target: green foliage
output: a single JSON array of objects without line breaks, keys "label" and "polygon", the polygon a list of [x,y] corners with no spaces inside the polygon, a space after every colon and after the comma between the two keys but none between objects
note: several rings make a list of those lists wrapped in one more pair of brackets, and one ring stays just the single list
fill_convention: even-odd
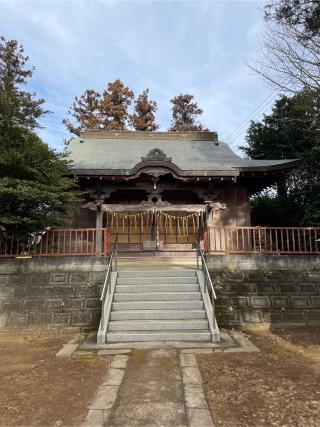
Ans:
[{"label": "green foliage", "polygon": [[259,274],[263,275],[261,276],[265,276],[267,277],[271,275],[272,274],[269,270],[267,266],[262,264],[262,265],[259,266],[257,270],[258,270]]},{"label": "green foliage", "polygon": [[300,205],[294,194],[288,194],[284,203],[280,202],[279,198],[274,191],[267,191],[253,197],[251,201],[251,219],[252,225],[267,226],[275,226],[282,227],[295,226],[301,223],[301,218],[303,218],[305,214],[303,205]]},{"label": "green foliage", "polygon": [[218,291],[222,291],[224,289],[225,285],[225,284],[222,277],[219,275],[215,277],[212,283],[215,290]]},{"label": "green foliage", "polygon": [[24,68],[28,57],[24,56],[23,48],[14,40],[7,41],[0,37],[0,226],[10,229],[16,229],[33,230],[60,224],[67,220],[81,194],[76,190],[74,181],[66,176],[69,172],[65,160],[48,148],[33,131],[34,128],[39,127],[38,120],[45,112],[41,106],[44,100],[35,98],[35,94],[22,90],[34,71]]},{"label": "green foliage", "polygon": [[313,265],[312,270],[314,271],[318,271],[316,272],[320,271],[320,263],[317,263]]},{"label": "green foliage", "polygon": [[286,264],[282,263],[281,263],[279,264],[278,265],[278,269],[282,272],[284,272],[288,270],[288,266]]},{"label": "green foliage", "polygon": [[224,268],[226,274],[233,274],[238,273],[239,269],[235,266],[227,266],[226,268],[225,266],[225,270]]},{"label": "green foliage", "polygon": [[66,176],[68,172],[66,162],[50,149],[31,131],[17,127],[8,127],[0,126],[0,224],[6,228],[38,229],[43,227],[59,225],[68,219],[78,199],[79,194],[75,187],[74,181]]},{"label": "green foliage", "polygon": [[277,196],[272,192],[260,194],[253,199],[252,208],[253,224],[274,226],[289,225],[320,225],[320,171],[319,167],[320,157],[320,93],[316,91],[305,91],[291,97],[283,96],[277,100],[271,114],[264,117],[263,122],[251,122],[246,138],[248,145],[244,147],[240,147],[250,159],[292,159],[297,158],[301,159],[301,167],[296,174],[278,183],[278,192]]},{"label": "green foliage", "polygon": [[0,125],[18,125],[29,129],[33,129],[39,127],[38,120],[43,114],[48,113],[42,107],[44,100],[35,98],[35,94],[22,90],[27,83],[28,79],[32,77],[33,73],[33,69],[26,69],[25,67],[28,57],[24,55],[23,47],[18,45],[17,40],[10,40],[0,37]]}]

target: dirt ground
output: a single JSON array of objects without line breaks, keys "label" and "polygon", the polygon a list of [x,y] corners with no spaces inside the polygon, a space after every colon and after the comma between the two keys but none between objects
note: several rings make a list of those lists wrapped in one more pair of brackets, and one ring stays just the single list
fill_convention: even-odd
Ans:
[{"label": "dirt ground", "polygon": [[58,359],[55,355],[63,345],[74,336],[69,332],[31,331],[21,333],[0,333],[0,426],[76,426],[81,424],[84,420],[91,402],[104,376],[108,366],[111,362],[111,358],[92,357],[88,358],[70,358]]},{"label": "dirt ground", "polygon": [[291,426],[308,427],[320,425],[320,332],[319,328],[304,328],[277,329],[266,331],[257,331],[244,334],[260,348],[261,353],[216,353],[212,355],[198,355],[199,366],[205,381],[204,388],[207,400],[211,410],[215,425],[226,426]]}]

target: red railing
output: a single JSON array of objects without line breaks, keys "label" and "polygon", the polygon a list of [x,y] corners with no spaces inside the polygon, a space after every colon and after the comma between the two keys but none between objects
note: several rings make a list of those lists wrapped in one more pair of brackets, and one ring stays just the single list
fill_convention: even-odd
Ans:
[{"label": "red railing", "polygon": [[24,232],[0,231],[0,257],[41,256],[97,256],[107,256],[110,251],[110,231],[106,228],[57,228],[38,232],[28,233]]},{"label": "red railing", "polygon": [[207,253],[262,253],[285,254],[320,254],[320,228],[312,227],[207,227],[204,232],[204,248]]}]

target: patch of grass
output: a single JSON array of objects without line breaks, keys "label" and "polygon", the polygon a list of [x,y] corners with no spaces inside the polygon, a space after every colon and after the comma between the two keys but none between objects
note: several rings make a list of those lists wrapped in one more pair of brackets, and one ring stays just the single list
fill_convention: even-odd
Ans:
[{"label": "patch of grass", "polygon": [[270,271],[266,265],[261,264],[258,268],[257,271],[258,269],[259,274],[261,274],[263,276],[271,276],[272,273]]}]

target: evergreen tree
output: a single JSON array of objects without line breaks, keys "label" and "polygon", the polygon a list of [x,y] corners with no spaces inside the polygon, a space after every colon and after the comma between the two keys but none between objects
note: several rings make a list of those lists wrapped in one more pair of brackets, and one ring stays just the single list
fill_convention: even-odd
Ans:
[{"label": "evergreen tree", "polygon": [[99,107],[101,114],[102,123],[106,129],[115,130],[126,130],[129,119],[128,107],[129,107],[134,97],[134,93],[119,80],[109,83],[107,89],[103,93],[101,102]]},{"label": "evergreen tree", "polygon": [[130,117],[130,121],[134,129],[138,131],[156,131],[159,127],[155,120],[155,113],[157,109],[157,103],[154,101],[150,101],[148,97],[148,88],[141,93],[135,101],[134,114]]},{"label": "evergreen tree", "polygon": [[32,75],[33,70],[26,69],[25,65],[28,58],[24,56],[23,48],[14,40],[7,41],[1,37],[0,50],[0,226],[9,229],[25,229],[32,230],[62,223],[68,216],[79,197],[78,191],[74,189],[75,185],[73,180],[67,177],[68,171],[66,162],[46,146],[32,130],[39,126],[38,120],[45,112],[41,106],[44,101],[35,98],[35,94],[22,90]]},{"label": "evergreen tree", "polygon": [[0,125],[18,125],[29,129],[33,129],[39,127],[38,120],[41,116],[47,112],[42,107],[44,100],[35,98],[35,94],[23,90],[27,83],[28,79],[32,77],[33,73],[33,69],[24,68],[29,58],[24,55],[23,47],[18,45],[17,40],[7,40],[3,37],[0,37]]},{"label": "evergreen tree", "polygon": [[0,125],[0,225],[8,229],[36,230],[49,226],[55,226],[67,222],[71,216],[74,207],[79,199],[80,194],[75,188],[74,181],[67,177],[68,171],[66,162],[44,144],[36,134],[29,130],[18,126],[6,126]]},{"label": "evergreen tree", "polygon": [[[283,96],[277,100],[271,114],[264,117],[263,122],[251,122],[246,138],[248,145],[244,147],[240,147],[250,159],[291,159],[296,158],[301,159],[301,166],[298,172],[293,176],[283,180],[278,186],[278,192],[275,202],[281,208],[275,214],[270,216],[271,225],[320,225],[320,212],[318,208],[320,204],[320,171],[319,167],[320,157],[320,94],[316,92],[305,91],[291,97]],[[270,207],[269,199],[275,196],[269,196],[258,199],[260,212],[262,212],[261,205],[262,201]]]},{"label": "evergreen tree", "polygon": [[172,108],[172,120],[171,124],[170,131],[207,131],[207,129],[200,123],[196,121],[198,116],[202,114],[203,110],[199,108],[197,103],[193,101],[194,96],[187,94],[181,94],[170,100],[173,105]]},{"label": "evergreen tree", "polygon": [[77,124],[75,125],[68,119],[64,119],[63,122],[71,133],[79,136],[81,129],[88,129],[97,128],[102,123],[99,108],[101,100],[101,95],[97,92],[93,90],[86,90],[80,97],[76,97],[68,112],[76,121]]}]

